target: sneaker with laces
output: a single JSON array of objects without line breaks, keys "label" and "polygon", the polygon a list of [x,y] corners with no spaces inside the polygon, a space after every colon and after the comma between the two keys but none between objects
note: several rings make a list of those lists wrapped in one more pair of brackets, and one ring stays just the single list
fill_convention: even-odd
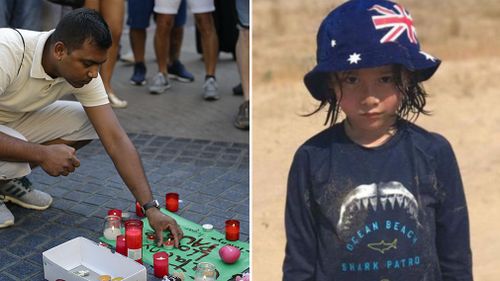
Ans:
[{"label": "sneaker with laces", "polygon": [[193,82],[195,79],[193,75],[194,74],[191,74],[179,60],[175,60],[172,65],[168,65],[168,73],[169,78],[177,80],[181,82],[187,82],[185,83]]},{"label": "sneaker with laces", "polygon": [[211,101],[220,99],[219,98],[218,92],[217,90],[218,86],[216,81],[215,78],[211,77],[210,77],[206,79],[204,84],[203,87],[204,92],[203,95],[203,99]]},{"label": "sneaker with laces", "polygon": [[130,83],[133,85],[145,85],[146,83],[146,78],[145,80],[146,74],[146,67],[144,63],[143,62],[139,62],[134,64],[134,71],[132,76],[130,80]]},{"label": "sneaker with laces", "polygon": [[234,123],[235,127],[236,127],[243,130],[248,130],[249,128],[249,101],[245,101],[240,105],[238,113],[235,118]]},{"label": "sneaker with laces", "polygon": [[161,94],[167,90],[169,87],[170,89],[170,84],[168,80],[163,73],[159,72],[153,78],[151,85],[149,86],[149,90],[151,94]]},{"label": "sneaker with laces", "polygon": [[11,202],[15,204],[19,205],[25,208],[39,210],[44,210],[48,208],[51,204],[53,199],[50,195],[44,192],[37,190],[33,188],[32,184],[27,177],[22,177],[20,178],[12,179],[0,185],[0,193],[2,196],[4,202]]},{"label": "sneaker with laces", "polygon": [[4,203],[3,201],[0,201],[0,228],[4,228],[10,226],[14,224],[14,217],[13,215]]}]

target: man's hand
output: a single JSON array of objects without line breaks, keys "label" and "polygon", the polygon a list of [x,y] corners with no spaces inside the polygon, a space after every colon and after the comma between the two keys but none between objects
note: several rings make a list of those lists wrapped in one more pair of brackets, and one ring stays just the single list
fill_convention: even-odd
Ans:
[{"label": "man's hand", "polygon": [[80,166],[80,162],[77,158],[74,148],[64,144],[55,144],[51,145],[43,146],[44,148],[41,159],[40,165],[45,172],[52,176],[58,176],[62,175],[66,176],[70,173],[75,171],[76,168]]},{"label": "man's hand", "polygon": [[156,208],[151,208],[146,211],[146,215],[152,228],[155,230],[158,241],[158,246],[161,246],[163,243],[163,230],[169,230],[174,238],[174,246],[178,249],[180,239],[183,237],[183,233],[181,229],[175,220],[169,216],[166,215]]}]

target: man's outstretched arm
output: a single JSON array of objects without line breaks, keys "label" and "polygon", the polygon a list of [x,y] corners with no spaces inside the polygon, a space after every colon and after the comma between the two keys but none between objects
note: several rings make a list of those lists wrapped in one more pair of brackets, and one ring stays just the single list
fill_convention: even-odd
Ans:
[{"label": "man's outstretched arm", "polygon": [[[140,158],[134,146],[121,126],[112,109],[109,104],[93,107],[85,107],[85,110],[99,137],[103,145],[125,183],[139,203],[142,205],[149,202],[153,199],[150,187],[146,178]],[[174,237],[175,246],[178,246],[179,239],[183,236],[182,231],[174,219],[165,215],[155,208],[149,208],[146,213],[151,226],[154,228],[161,243],[162,236],[161,231],[169,229]]]}]

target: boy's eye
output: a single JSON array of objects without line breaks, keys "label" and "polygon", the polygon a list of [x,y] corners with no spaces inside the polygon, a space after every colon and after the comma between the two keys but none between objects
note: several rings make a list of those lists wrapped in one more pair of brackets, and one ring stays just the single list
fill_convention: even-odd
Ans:
[{"label": "boy's eye", "polygon": [[383,83],[390,83],[394,82],[394,77],[391,75],[387,75],[389,76],[384,76],[380,78],[380,81]]},{"label": "boy's eye", "polygon": [[358,78],[354,76],[349,76],[345,78],[345,83],[350,84],[356,84],[354,83],[358,82]]}]

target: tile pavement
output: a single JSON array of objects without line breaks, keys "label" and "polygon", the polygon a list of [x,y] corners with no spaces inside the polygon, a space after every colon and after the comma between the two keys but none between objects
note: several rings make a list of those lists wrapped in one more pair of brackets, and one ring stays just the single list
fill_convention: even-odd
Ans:
[{"label": "tile pavement", "polygon": [[[51,194],[54,198],[53,206],[45,211],[37,211],[24,209],[9,203],[7,205],[16,218],[15,226],[0,230],[0,280],[43,280],[42,252],[52,247],[78,236],[83,236],[95,241],[101,236],[103,218],[111,207],[135,212],[135,207],[133,197],[121,180],[99,141],[95,141],[79,151],[78,155],[81,160],[81,167],[74,173],[66,177],[50,177],[40,169],[35,169],[29,177],[37,188]],[[249,175],[248,144],[150,135],[146,134],[128,134],[141,154],[144,167],[155,198],[162,202],[166,192],[172,191],[179,192],[182,201],[178,215],[201,224],[210,222],[218,230],[223,232],[224,221],[233,217],[241,221],[241,240],[249,241]],[[152,275],[152,268],[148,266],[148,280],[161,280]]]}]

